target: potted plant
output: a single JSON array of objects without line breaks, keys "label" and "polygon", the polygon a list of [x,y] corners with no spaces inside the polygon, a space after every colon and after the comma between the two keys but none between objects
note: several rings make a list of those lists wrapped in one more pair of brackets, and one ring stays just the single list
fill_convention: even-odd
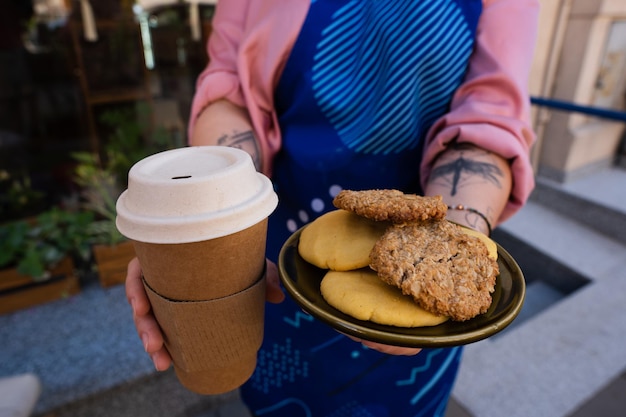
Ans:
[{"label": "potted plant", "polygon": [[81,188],[81,193],[84,203],[84,208],[94,213],[95,218],[88,228],[100,284],[105,288],[125,282],[127,264],[135,255],[133,245],[117,229],[115,223],[116,212],[115,204],[120,192],[120,186],[115,174],[101,163],[98,155],[86,152],[73,153],[74,158],[78,163],[75,170],[75,181]]},{"label": "potted plant", "polygon": [[0,169],[0,218],[3,222],[28,217],[42,211],[44,207],[44,193],[33,188],[30,176],[24,172],[11,172],[4,169]]},{"label": "potted plant", "polygon": [[31,221],[14,221],[0,226],[0,313],[5,313],[75,294],[80,291],[80,284],[75,269],[75,261],[87,261],[90,256],[90,242],[87,230],[93,219],[92,212],[75,212],[53,208],[42,213]]}]

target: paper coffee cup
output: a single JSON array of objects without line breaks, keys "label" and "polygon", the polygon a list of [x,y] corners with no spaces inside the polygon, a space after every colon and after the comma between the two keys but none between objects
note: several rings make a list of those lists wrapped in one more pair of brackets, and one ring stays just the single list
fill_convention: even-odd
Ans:
[{"label": "paper coffee cup", "polygon": [[265,247],[268,217],[276,207],[278,200],[269,179],[256,171],[249,155],[239,149],[216,146],[183,148],[159,153],[143,159],[133,166],[129,173],[128,188],[117,201],[117,226],[121,233],[133,240],[136,252],[142,266],[145,286],[155,315],[164,333],[166,346],[173,359],[179,381],[190,390],[204,394],[217,394],[237,388],[251,376],[256,366],[257,353],[262,342],[265,298]]}]

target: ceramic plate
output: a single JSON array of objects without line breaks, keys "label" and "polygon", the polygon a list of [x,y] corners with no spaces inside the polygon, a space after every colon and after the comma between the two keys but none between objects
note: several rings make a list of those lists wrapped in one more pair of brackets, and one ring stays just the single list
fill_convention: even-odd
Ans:
[{"label": "ceramic plate", "polygon": [[281,280],[288,293],[300,306],[305,311],[314,317],[343,333],[374,342],[405,347],[443,347],[463,345],[485,339],[499,332],[509,325],[520,312],[525,296],[525,283],[523,275],[515,260],[499,245],[497,245],[500,274],[497,278],[492,305],[486,313],[464,322],[448,321],[440,325],[431,327],[405,328],[382,325],[367,321],[358,320],[341,312],[328,304],[321,295],[320,282],[327,271],[316,267],[303,260],[297,250],[301,229],[291,236],[284,245],[280,253],[278,266]]}]

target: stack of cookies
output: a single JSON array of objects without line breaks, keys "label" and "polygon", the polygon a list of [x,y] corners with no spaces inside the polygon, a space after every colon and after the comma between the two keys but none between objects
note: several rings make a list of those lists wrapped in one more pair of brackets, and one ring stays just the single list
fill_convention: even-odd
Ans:
[{"label": "stack of cookies", "polygon": [[448,320],[465,321],[486,312],[491,304],[498,269],[496,245],[488,237],[445,220],[447,209],[440,196],[426,197],[390,190],[344,191],[335,196],[334,204],[338,209],[322,216],[305,228],[301,234],[298,250],[303,259],[316,266],[328,270],[321,284],[322,295],[329,304],[341,311],[360,320],[368,320],[381,324],[405,327],[433,326]]}]

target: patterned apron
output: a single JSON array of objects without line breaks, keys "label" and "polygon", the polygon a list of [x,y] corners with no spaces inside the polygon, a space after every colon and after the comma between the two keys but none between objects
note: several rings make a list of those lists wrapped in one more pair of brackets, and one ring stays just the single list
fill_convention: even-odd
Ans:
[{"label": "patterned apron", "polygon": [[[447,111],[453,94],[463,79],[474,44],[475,32],[482,5],[481,0],[314,0],[281,77],[275,97],[283,141],[282,148],[275,161],[273,180],[280,199],[279,207],[270,218],[267,256],[275,261],[282,245],[290,234],[327,211],[333,210],[332,199],[342,189],[394,188],[419,194],[419,164],[424,136],[433,122]],[[267,304],[265,338],[255,373],[241,390],[244,401],[257,417],[372,417],[443,416],[460,360],[462,348],[427,349],[412,357],[386,355],[364,347],[309,316],[288,298],[283,304]]]}]

